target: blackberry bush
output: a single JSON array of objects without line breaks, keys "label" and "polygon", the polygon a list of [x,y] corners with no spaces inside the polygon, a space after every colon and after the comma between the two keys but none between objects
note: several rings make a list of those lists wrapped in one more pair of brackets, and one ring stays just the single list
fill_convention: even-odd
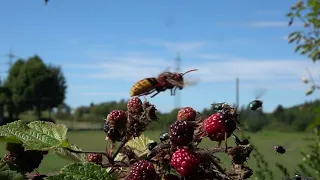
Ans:
[{"label": "blackberry bush", "polygon": [[[106,117],[104,124],[104,131],[106,135],[106,151],[100,152],[84,151],[68,141],[67,136],[67,129],[65,125],[48,122],[35,121],[27,124],[22,121],[16,121],[0,127],[0,136],[2,140],[7,141],[7,148],[8,153],[0,163],[0,176],[6,174],[6,178],[13,176],[19,176],[26,179],[50,179],[54,180],[65,179],[86,179],[109,180],[115,179],[140,180],[186,180],[190,179],[207,180],[216,180],[247,179],[254,173],[246,164],[253,149],[248,139],[240,140],[234,133],[238,123],[236,109],[226,104],[217,112],[208,117],[204,117],[191,107],[186,107],[179,110],[177,114],[177,119],[168,127],[168,131],[160,135],[158,143],[144,136],[143,133],[151,122],[158,122],[155,106],[146,100],[142,102],[139,97],[134,97],[127,103],[127,111],[119,110],[113,110]],[[36,170],[47,152],[50,152],[74,162],[57,172],[41,174]],[[220,160],[215,153],[226,153],[230,158],[231,165],[229,169],[222,168]],[[217,141],[217,147],[202,148],[198,146],[204,138],[213,141]],[[236,147],[227,147],[227,141],[232,135],[236,138]],[[225,140],[225,147],[220,145]]]}]

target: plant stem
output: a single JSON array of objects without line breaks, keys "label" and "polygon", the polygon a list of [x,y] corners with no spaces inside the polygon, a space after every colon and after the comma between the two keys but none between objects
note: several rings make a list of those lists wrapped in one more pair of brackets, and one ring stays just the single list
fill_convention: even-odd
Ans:
[{"label": "plant stem", "polygon": [[107,153],[106,152],[96,151],[79,151],[68,148],[66,148],[67,150],[74,153],[78,153],[91,154],[91,153],[94,154],[100,154],[106,156],[107,156]]},{"label": "plant stem", "polygon": [[113,156],[112,157],[113,162],[114,160],[120,151],[128,141],[128,139],[124,139],[121,143],[120,145]]}]

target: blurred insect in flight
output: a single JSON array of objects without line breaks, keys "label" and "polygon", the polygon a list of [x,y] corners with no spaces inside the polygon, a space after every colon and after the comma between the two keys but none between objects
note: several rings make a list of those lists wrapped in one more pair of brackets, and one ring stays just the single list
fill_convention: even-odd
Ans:
[{"label": "blurred insect in flight", "polygon": [[292,178],[288,178],[288,180],[317,180],[315,178],[311,177],[306,177],[302,175],[297,171],[296,172],[296,173],[294,177]]},{"label": "blurred insect in flight", "polygon": [[286,149],[282,146],[278,145],[274,146],[273,148],[277,153],[281,154],[285,154],[286,153]]},{"label": "blurred insect in flight", "polygon": [[250,102],[249,104],[249,108],[254,111],[262,107],[263,103],[264,102],[258,99],[260,98],[265,94],[266,90],[264,88],[263,90],[259,90],[256,94],[256,99]]},{"label": "blurred insect in flight", "polygon": [[192,69],[188,71],[183,73],[175,73],[167,71],[161,73],[157,78],[153,77],[143,79],[139,81],[131,88],[130,95],[131,97],[136,96],[143,96],[148,95],[152,93],[155,93],[150,97],[152,98],[161,92],[166,90],[169,89],[171,90],[171,95],[175,95],[176,90],[178,87],[181,91],[186,85],[192,85],[196,83],[197,82],[185,81],[184,82],[183,76],[188,73],[195,71],[197,71],[197,69]]},{"label": "blurred insect in flight", "polygon": [[224,103],[214,103],[210,105],[212,105],[214,110],[219,111],[223,109],[225,105],[226,107],[227,103],[223,102]]}]

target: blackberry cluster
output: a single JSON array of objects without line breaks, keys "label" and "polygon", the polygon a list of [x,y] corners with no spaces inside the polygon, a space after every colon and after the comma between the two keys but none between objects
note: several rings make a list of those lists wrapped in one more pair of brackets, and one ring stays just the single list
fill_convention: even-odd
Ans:
[{"label": "blackberry cluster", "polygon": [[190,143],[192,142],[195,128],[194,127],[193,123],[188,121],[176,121],[175,123],[170,126],[170,139],[172,143],[178,146],[186,146]]},{"label": "blackberry cluster", "polygon": [[4,157],[5,161],[8,161],[18,166],[22,171],[27,172],[31,172],[35,169],[38,168],[42,160],[44,155],[42,151],[30,150],[24,151],[22,144],[8,143],[7,144],[6,148],[9,153]]},{"label": "blackberry cluster", "polygon": [[154,166],[152,163],[145,160],[140,160],[133,164],[130,173],[128,180],[156,180],[157,178],[157,174],[155,170]]}]

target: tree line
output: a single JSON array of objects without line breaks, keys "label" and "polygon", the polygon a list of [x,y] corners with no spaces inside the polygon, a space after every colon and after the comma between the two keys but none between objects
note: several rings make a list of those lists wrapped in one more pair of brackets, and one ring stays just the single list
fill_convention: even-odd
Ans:
[{"label": "tree line", "polygon": [[[309,130],[309,128],[313,123],[316,117],[316,113],[310,113],[316,111],[320,104],[320,100],[308,102],[288,108],[284,108],[282,105],[278,105],[272,113],[266,113],[261,110],[252,111],[246,106],[239,107],[239,119],[243,127],[250,132],[256,132],[262,130],[291,131],[304,131]],[[103,123],[103,119],[107,117],[108,113],[115,109],[122,110],[126,110],[127,99],[118,101],[113,101],[96,104],[92,103],[88,106],[83,106],[76,108],[74,112],[72,112],[70,107],[65,104],[59,106],[53,115],[57,119],[69,121],[68,120],[76,119],[78,121]],[[149,128],[152,129],[165,129],[176,120],[177,113],[179,109],[173,109],[170,113],[164,113],[158,112],[159,123],[151,124]],[[211,106],[202,110],[198,110],[200,114],[207,117],[216,112]]]}]

